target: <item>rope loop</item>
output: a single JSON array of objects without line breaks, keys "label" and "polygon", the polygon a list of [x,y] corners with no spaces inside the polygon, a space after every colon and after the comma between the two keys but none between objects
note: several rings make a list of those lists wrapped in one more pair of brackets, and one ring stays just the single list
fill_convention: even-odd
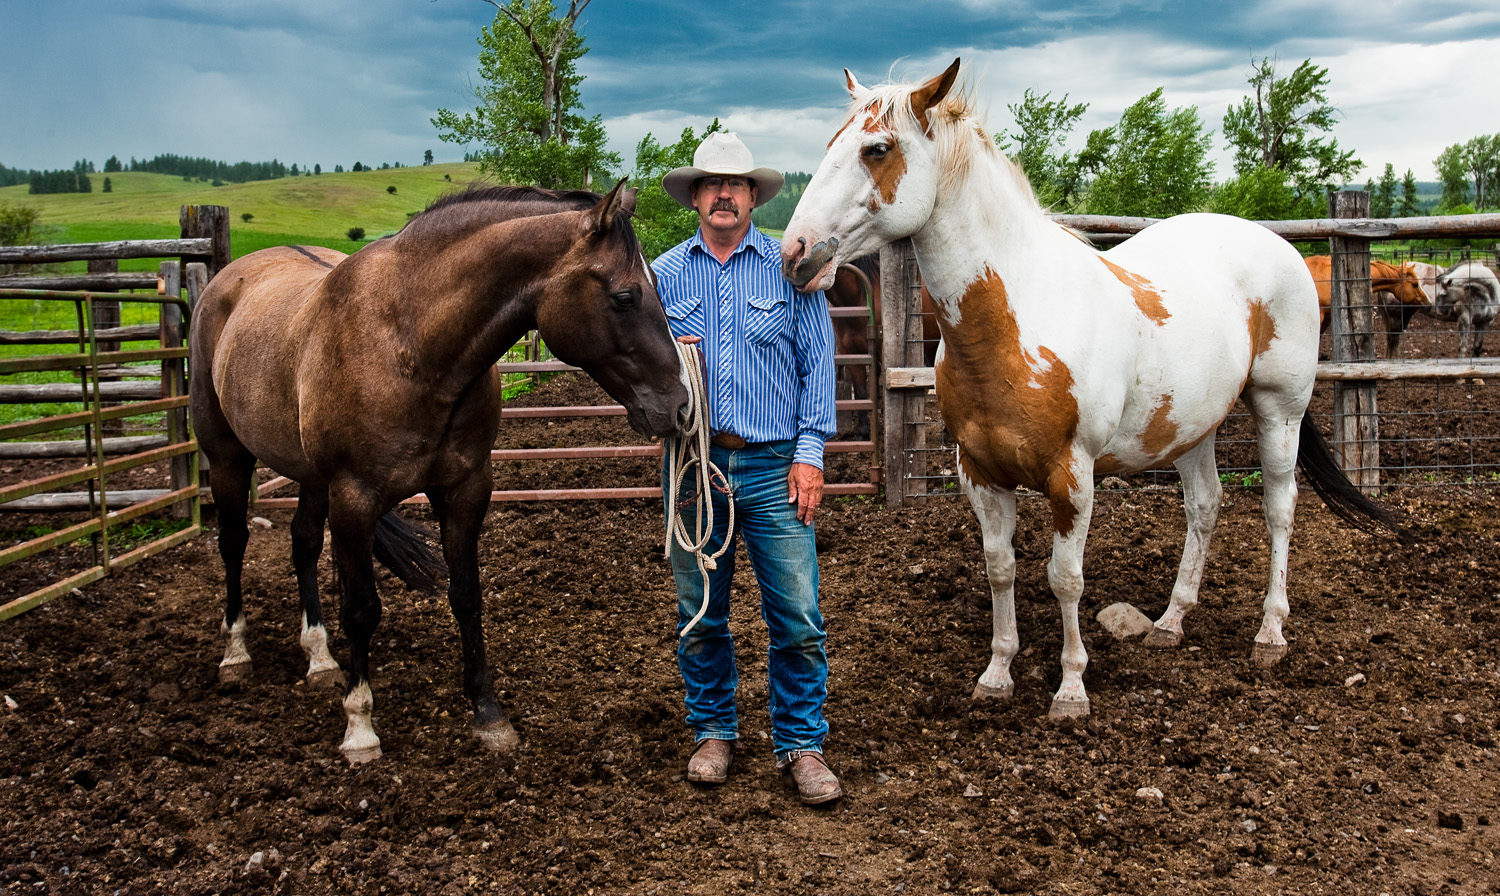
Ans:
[{"label": "rope loop", "polygon": [[[699,349],[693,344],[676,342],[679,357],[687,382],[691,408],[688,420],[679,434],[666,441],[663,457],[668,492],[666,498],[667,515],[664,554],[670,560],[674,540],[679,547],[694,555],[703,581],[703,599],[698,612],[679,633],[684,638],[706,613],[710,599],[709,572],[717,568],[717,560],[730,546],[730,537],[712,554],[704,552],[714,530],[714,514],[711,490],[717,490],[727,495],[729,512],[727,532],[732,533],[734,525],[734,501],[724,474],[709,460],[711,438],[707,394]],[[684,483],[692,476],[696,489],[695,496],[685,501],[681,499]],[[696,507],[696,524],[690,531],[682,511]]]}]

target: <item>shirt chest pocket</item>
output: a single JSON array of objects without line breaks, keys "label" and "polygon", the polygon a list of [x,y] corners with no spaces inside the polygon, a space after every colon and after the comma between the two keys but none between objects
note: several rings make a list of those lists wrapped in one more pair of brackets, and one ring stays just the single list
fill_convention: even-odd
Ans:
[{"label": "shirt chest pocket", "polygon": [[669,319],[670,328],[675,335],[694,335],[702,337],[706,335],[706,327],[704,319],[702,301],[698,296],[686,295],[667,299],[664,303],[664,309]]},{"label": "shirt chest pocket", "polygon": [[746,335],[752,343],[764,345],[772,343],[784,337],[790,330],[790,305],[786,298],[781,296],[762,297],[754,296],[749,298],[746,325]]}]

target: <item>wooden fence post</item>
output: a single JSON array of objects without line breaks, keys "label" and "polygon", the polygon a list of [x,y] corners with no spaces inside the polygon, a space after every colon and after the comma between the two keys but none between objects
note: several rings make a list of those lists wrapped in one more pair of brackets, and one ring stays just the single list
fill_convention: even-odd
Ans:
[{"label": "wooden fence post", "polygon": [[[1335,236],[1330,238],[1331,267],[1330,304],[1330,329],[1332,340],[1332,361],[1375,361],[1373,298],[1370,280],[1370,239],[1360,236]],[[1379,424],[1375,381],[1336,381],[1334,388],[1334,442],[1340,463],[1350,480],[1367,495],[1377,495],[1380,489]],[[1363,191],[1336,191],[1330,197],[1330,217],[1336,219],[1367,218],[1369,210],[1369,194]]]},{"label": "wooden fence post", "polygon": [[212,255],[207,261],[208,276],[212,278],[231,261],[230,223],[228,207],[211,205],[195,206],[185,205],[180,208],[180,223],[182,239],[208,238],[213,241]]},{"label": "wooden fence post", "polygon": [[[184,344],[183,314],[180,305],[163,303],[160,307],[159,339],[163,348],[177,348]],[[178,397],[186,394],[186,365],[182,359],[166,359],[161,362],[161,388],[163,397]],[[164,413],[168,444],[177,444],[187,441],[189,433],[184,409],[170,409]],[[191,458],[187,455],[176,455],[169,459],[170,486],[174,491],[192,485]],[[182,292],[182,271],[178,261],[162,261],[158,268],[165,296],[180,296]],[[171,505],[170,516],[174,519],[188,519],[191,515],[191,508],[180,502]]]},{"label": "wooden fence post", "polygon": [[[913,333],[920,335],[920,276],[910,239],[902,239],[881,250],[881,297],[882,305],[881,364],[879,376],[884,377],[888,367],[919,367],[925,364],[920,340],[911,338]],[[883,389],[882,412],[884,423],[882,448],[887,507],[899,507],[911,496],[925,493],[925,454],[919,450],[926,445],[925,411],[927,397],[924,389]]]}]

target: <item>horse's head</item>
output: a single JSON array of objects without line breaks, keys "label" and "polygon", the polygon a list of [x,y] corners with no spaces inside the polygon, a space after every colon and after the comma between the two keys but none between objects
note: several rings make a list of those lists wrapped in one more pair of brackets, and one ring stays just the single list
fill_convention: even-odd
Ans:
[{"label": "horse's head", "polygon": [[851,114],[828,146],[827,153],[804,192],[785,231],[782,244],[783,275],[803,292],[829,288],[839,265],[916,232],[929,220],[935,204],[942,170],[940,149],[932,127],[958,75],[958,59],[942,74],[916,87],[892,85],[865,88],[845,69],[846,84],[852,99]]},{"label": "horse's head", "polygon": [[635,205],[635,190],[625,190],[623,180],[591,209],[571,215],[575,230],[571,246],[542,285],[534,313],[539,335],[559,359],[583,369],[625,407],[631,428],[646,436],[667,436],[679,431],[689,412],[688,395],[679,357],[652,274],[629,220]]}]

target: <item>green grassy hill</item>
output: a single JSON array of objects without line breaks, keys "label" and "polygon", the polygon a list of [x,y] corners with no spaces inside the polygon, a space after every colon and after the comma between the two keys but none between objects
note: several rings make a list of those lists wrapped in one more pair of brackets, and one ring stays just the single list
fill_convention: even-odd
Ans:
[{"label": "green grassy hill", "polygon": [[[186,181],[176,176],[137,172],[118,172],[92,175],[94,193],[31,195],[26,184],[0,189],[0,203],[37,208],[51,243],[75,243],[133,239],[176,238],[179,234],[179,212],[182,205],[223,205],[230,210],[232,255],[236,257],[267,246],[293,244],[320,245],[351,253],[360,246],[345,236],[351,227],[363,227],[367,240],[398,231],[411,216],[441,196],[460,189],[479,178],[476,166],[468,162],[293,177],[215,187],[206,182]],[[111,180],[111,193],[101,193],[105,176]],[[247,213],[253,216],[247,223],[240,217]]]}]

